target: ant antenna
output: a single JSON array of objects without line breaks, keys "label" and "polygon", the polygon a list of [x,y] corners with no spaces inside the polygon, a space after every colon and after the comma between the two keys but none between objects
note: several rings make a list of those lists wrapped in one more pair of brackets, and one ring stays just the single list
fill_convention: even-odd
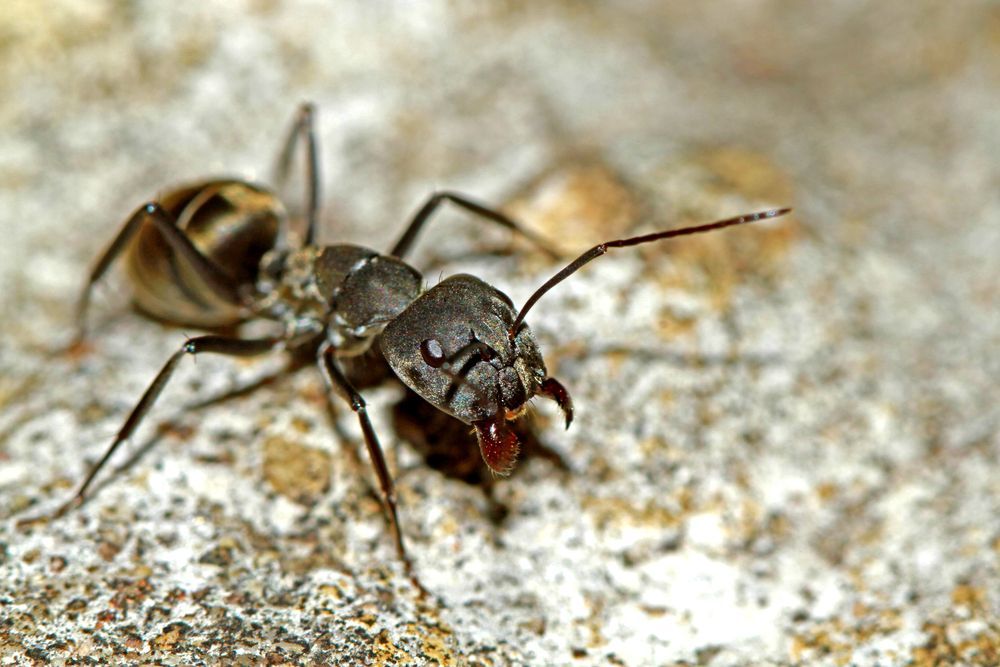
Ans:
[{"label": "ant antenna", "polygon": [[508,331],[509,340],[513,341],[527,313],[544,294],[594,259],[603,255],[611,248],[627,247],[679,236],[701,233],[736,225],[749,223],[781,216],[790,212],[792,208],[779,208],[743,215],[706,224],[605,242],[591,248],[557,273],[534,292],[521,309]]}]

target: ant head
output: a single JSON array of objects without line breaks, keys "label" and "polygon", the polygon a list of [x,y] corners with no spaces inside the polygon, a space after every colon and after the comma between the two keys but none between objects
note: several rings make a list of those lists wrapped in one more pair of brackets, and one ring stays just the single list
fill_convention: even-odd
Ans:
[{"label": "ant head", "polygon": [[474,276],[461,274],[448,278],[424,293],[387,325],[381,337],[381,348],[386,359],[398,377],[420,396],[439,409],[475,427],[485,462],[494,472],[505,474],[513,467],[519,448],[518,438],[506,423],[520,415],[531,398],[539,394],[555,399],[567,415],[567,425],[573,416],[568,394],[557,381],[548,377],[541,354],[529,328],[522,325],[514,335],[509,334],[517,313],[506,295]]}]

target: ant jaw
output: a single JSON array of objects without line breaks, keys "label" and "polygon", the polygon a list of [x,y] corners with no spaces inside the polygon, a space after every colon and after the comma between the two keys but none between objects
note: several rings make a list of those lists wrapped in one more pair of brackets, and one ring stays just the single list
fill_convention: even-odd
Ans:
[{"label": "ant jaw", "polygon": [[486,464],[496,475],[507,476],[513,468],[520,449],[520,443],[516,433],[509,428],[503,415],[497,416],[474,422],[481,453]]},{"label": "ant jaw", "polygon": [[562,411],[565,418],[565,427],[568,429],[573,419],[574,413],[572,399],[565,387],[559,381],[552,377],[548,377],[543,380],[537,393],[550,399],[555,401]]},{"label": "ant jaw", "polygon": [[[501,476],[507,476],[514,467],[520,448],[520,442],[517,435],[507,424],[508,420],[515,419],[520,416],[527,404],[518,411],[502,410],[496,416],[473,422],[483,459],[492,472]],[[566,388],[555,378],[547,377],[540,384],[537,393],[556,402],[564,414],[566,429],[572,422],[574,414],[572,400]]]}]

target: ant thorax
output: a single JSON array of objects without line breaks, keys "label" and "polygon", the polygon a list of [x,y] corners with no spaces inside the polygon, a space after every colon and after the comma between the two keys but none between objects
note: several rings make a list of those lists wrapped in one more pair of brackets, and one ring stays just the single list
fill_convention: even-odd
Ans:
[{"label": "ant thorax", "polygon": [[327,340],[340,355],[351,356],[360,354],[368,349],[377,334],[416,299],[422,288],[422,276],[413,268],[399,260],[360,246],[341,244],[332,246],[311,246],[292,252],[274,251],[263,259],[257,286],[260,297],[258,303],[261,315],[281,322],[290,336],[299,337],[324,333]]},{"label": "ant thorax", "polygon": [[253,309],[258,316],[279,322],[284,330],[284,335],[290,339],[302,339],[317,335],[323,331],[329,307],[318,285],[314,269],[316,260],[322,249],[316,245],[296,250],[276,249],[265,254],[261,261],[259,274],[256,283],[256,296]]}]

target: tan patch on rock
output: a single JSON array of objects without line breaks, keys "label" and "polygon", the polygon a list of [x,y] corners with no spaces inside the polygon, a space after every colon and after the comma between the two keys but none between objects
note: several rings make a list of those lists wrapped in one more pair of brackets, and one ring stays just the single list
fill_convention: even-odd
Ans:
[{"label": "tan patch on rock", "polygon": [[505,210],[550,241],[554,247],[571,257],[601,242],[626,236],[639,218],[640,208],[637,200],[630,188],[611,167],[599,160],[593,159],[555,167],[533,181],[505,206]]},{"label": "tan patch on rock", "polygon": [[[655,185],[659,218],[664,218],[662,224],[656,222],[656,228],[675,228],[706,223],[736,215],[794,204],[791,177],[765,155],[741,148],[711,148],[661,167]],[[649,245],[643,252],[651,263],[662,266],[662,254],[669,254],[672,271],[658,271],[662,282],[671,287],[707,292],[716,308],[723,309],[728,305],[733,287],[748,279],[772,280],[779,278],[786,255],[801,232],[793,214],[774,221],[675,239],[666,243]]]},{"label": "tan patch on rock", "polygon": [[287,440],[279,436],[274,436],[267,439],[264,445],[264,477],[278,493],[297,503],[308,506],[315,504],[328,490],[331,471],[331,461],[328,453]]}]

